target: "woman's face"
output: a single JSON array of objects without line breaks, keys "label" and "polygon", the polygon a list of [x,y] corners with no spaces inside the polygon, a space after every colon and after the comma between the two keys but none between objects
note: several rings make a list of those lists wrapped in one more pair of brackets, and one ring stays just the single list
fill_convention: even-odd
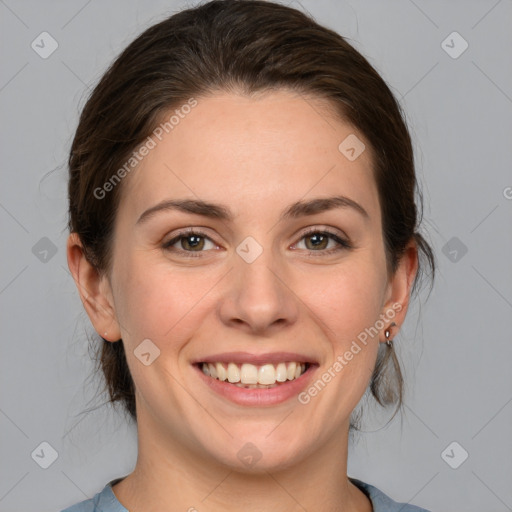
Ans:
[{"label": "woman's face", "polygon": [[[387,274],[378,194],[372,174],[369,144],[349,125],[333,118],[319,101],[282,90],[251,98],[225,93],[203,98],[161,138],[126,179],[115,225],[111,279],[113,305],[136,390],[139,434],[183,451],[240,468],[290,466],[337,439],[348,430],[350,416],[368,385],[385,328],[398,319],[392,307],[396,294]],[[205,374],[199,362],[220,363],[232,380],[271,382],[292,378],[269,389],[244,388]],[[309,370],[297,379],[291,362],[308,363]],[[148,211],[169,201],[186,202],[193,211],[170,206]],[[377,325],[378,335],[362,334]],[[347,199],[327,202],[318,201],[336,197]],[[335,237],[349,244],[346,248]]]}]

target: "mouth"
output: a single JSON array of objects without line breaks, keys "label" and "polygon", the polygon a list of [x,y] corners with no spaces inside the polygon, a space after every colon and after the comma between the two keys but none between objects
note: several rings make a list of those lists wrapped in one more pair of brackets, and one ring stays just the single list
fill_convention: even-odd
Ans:
[{"label": "mouth", "polygon": [[246,389],[270,389],[298,379],[310,369],[312,363],[290,362],[281,362],[277,364],[268,363],[261,365],[254,365],[250,363],[246,363],[238,364],[233,362],[227,363],[218,362],[214,363],[200,362],[195,365],[208,377]]},{"label": "mouth", "polygon": [[232,357],[238,361],[217,361],[213,359],[206,361],[197,361],[192,364],[198,377],[209,389],[222,398],[238,405],[247,406],[270,406],[279,404],[294,398],[310,384],[319,365],[318,363],[309,361],[284,360],[277,362],[275,355],[272,362],[263,361],[261,357],[253,358],[254,364],[245,362],[239,357]]}]

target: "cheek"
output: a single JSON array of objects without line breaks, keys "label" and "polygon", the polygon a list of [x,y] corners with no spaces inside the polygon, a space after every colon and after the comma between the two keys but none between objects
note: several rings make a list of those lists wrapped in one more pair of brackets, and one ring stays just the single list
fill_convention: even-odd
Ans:
[{"label": "cheek", "polygon": [[[317,320],[315,321],[322,331],[321,337],[325,340],[329,357],[317,378],[326,384],[326,390],[319,393],[334,416],[345,416],[346,412],[354,409],[367,387],[374,369],[379,345],[378,330],[375,326],[381,312],[381,293],[383,276],[379,266],[365,264],[362,257],[354,264],[348,264],[338,271],[327,274],[321,279],[317,274],[316,283],[316,292],[305,301]],[[323,383],[310,387],[311,394],[317,394],[315,387],[323,389]],[[308,297],[303,288],[301,296]]]},{"label": "cheek", "polygon": [[[212,285],[197,276],[192,280],[192,274],[169,269],[162,266],[140,262],[126,267],[118,292],[120,304],[116,303],[122,325],[121,330],[130,372],[138,388],[147,399],[157,396],[157,390],[172,387],[174,381],[171,375],[178,375],[180,354],[200,324],[198,316],[201,312],[198,304],[201,298]],[[157,359],[148,366],[139,363],[139,355],[149,351],[152,359],[157,353]],[[173,402],[176,409],[179,403]],[[170,401],[175,399],[167,397]]]},{"label": "cheek", "polygon": [[[214,285],[218,278],[210,273],[198,273],[197,269],[171,268],[167,261],[153,262],[148,258],[143,261],[132,260],[125,263],[117,295],[121,298],[116,304],[120,319],[126,331],[125,335],[130,345],[136,345],[146,338],[153,340],[160,348],[165,344],[166,351],[175,352],[189,336],[191,328],[197,327],[197,316],[201,299]],[[172,340],[171,346],[168,340]]]},{"label": "cheek", "polygon": [[347,337],[356,337],[361,331],[375,323],[380,313],[383,284],[385,280],[380,268],[374,261],[366,264],[362,255],[360,259],[356,257],[335,269],[331,268],[316,274],[314,281],[310,278],[306,281],[307,286],[302,285],[300,294],[303,299],[314,312],[331,331],[342,344],[347,341]]}]

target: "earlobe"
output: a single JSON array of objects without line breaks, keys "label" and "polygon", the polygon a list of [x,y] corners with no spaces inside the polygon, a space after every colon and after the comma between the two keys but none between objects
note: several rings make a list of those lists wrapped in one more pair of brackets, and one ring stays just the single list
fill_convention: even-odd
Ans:
[{"label": "earlobe", "polygon": [[67,245],[67,256],[68,266],[75,282],[81,299],[85,309],[94,327],[100,336],[105,337],[107,332],[109,337],[109,341],[116,341],[120,339],[121,335],[119,325],[117,321],[110,285],[106,276],[100,274],[96,268],[86,259],[83,249],[83,246],[77,233],[71,233],[68,238]]}]

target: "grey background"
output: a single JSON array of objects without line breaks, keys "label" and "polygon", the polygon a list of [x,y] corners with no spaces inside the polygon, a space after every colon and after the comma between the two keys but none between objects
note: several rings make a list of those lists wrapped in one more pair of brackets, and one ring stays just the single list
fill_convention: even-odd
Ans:
[{"label": "grey background", "polygon": [[[404,106],[415,144],[417,168],[425,199],[424,231],[434,247],[439,265],[438,279],[427,302],[425,291],[415,303],[396,342],[407,380],[405,415],[385,426],[390,414],[367,411],[364,434],[355,437],[349,457],[349,475],[374,484],[398,501],[409,501],[435,511],[498,512],[512,510],[512,272],[511,268],[512,238],[512,143],[511,0],[467,1],[376,0],[368,1],[300,0],[290,5],[309,12],[321,23],[349,38],[380,72]],[[87,333],[93,333],[66,265],[66,157],[86,91],[95,84],[113,58],[145,28],[187,4],[175,1],[28,1],[0,0],[1,74],[0,80],[1,156],[0,218],[2,238],[0,281],[1,340],[2,344],[0,402],[0,511],[56,511],[96,494],[109,480],[130,473],[136,460],[136,432],[121,415],[105,407],[84,413],[98,390],[87,348]],[[56,52],[43,60],[30,45],[45,30],[59,43]],[[460,57],[452,58],[440,44],[455,30],[470,44]],[[51,466],[43,470],[32,455],[42,442],[48,442],[59,455]],[[470,455],[456,470],[449,466],[441,454],[455,440],[461,447],[449,453],[453,465],[465,449]],[[55,253],[43,251],[53,244]],[[460,41],[448,44],[460,49]]]}]

